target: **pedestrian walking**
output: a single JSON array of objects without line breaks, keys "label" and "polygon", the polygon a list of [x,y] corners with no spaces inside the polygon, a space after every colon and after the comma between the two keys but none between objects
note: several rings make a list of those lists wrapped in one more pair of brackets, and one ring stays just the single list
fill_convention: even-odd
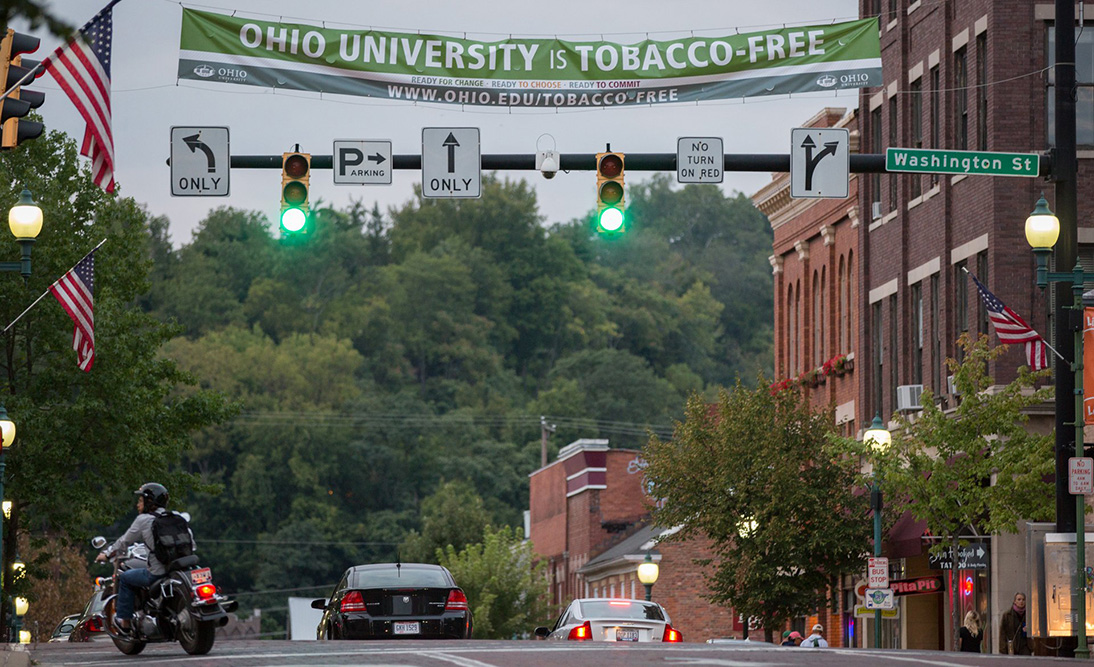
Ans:
[{"label": "pedestrian walking", "polygon": [[1014,597],[1012,604],[1012,608],[1003,614],[1000,627],[999,650],[1001,654],[1032,655],[1026,632],[1026,596],[1019,591]]},{"label": "pedestrian walking", "polygon": [[959,632],[960,638],[960,652],[968,652],[981,653],[983,636],[981,627],[980,618],[977,612],[973,610],[969,610],[966,614],[964,619],[964,623]]},{"label": "pedestrian walking", "polygon": [[803,640],[800,645],[802,647],[810,647],[814,648],[823,647],[828,647],[828,643],[823,636],[823,626],[820,624],[815,624],[810,635]]},{"label": "pedestrian walking", "polygon": [[796,647],[802,639],[801,634],[796,631],[787,630],[783,632],[782,638],[783,636],[782,646],[791,646]]}]

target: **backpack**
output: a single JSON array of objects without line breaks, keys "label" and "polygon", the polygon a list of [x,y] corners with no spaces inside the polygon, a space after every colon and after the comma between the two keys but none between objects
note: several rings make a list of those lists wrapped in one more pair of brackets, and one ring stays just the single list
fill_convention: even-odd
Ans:
[{"label": "backpack", "polygon": [[175,560],[192,554],[192,537],[187,520],[176,512],[166,512],[162,514],[156,514],[152,522],[153,546],[153,552],[157,559],[165,566]]}]

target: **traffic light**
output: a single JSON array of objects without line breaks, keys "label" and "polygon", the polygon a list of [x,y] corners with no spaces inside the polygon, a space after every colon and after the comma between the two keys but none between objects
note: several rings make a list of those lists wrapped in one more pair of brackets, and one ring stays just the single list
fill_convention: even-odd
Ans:
[{"label": "traffic light", "polygon": [[307,153],[289,152],[283,154],[282,187],[280,225],[283,235],[298,235],[308,233],[310,225],[309,196],[309,183],[311,155]]},{"label": "traffic light", "polygon": [[597,180],[597,231],[603,234],[618,234],[624,232],[624,154],[616,152],[605,152],[596,154]]},{"label": "traffic light", "polygon": [[[0,101],[0,122],[2,126],[0,145],[4,149],[14,148],[22,142],[38,138],[45,128],[42,123],[23,119],[26,114],[42,105],[46,96],[42,92],[27,90],[20,87],[13,90],[4,100]],[[8,29],[0,42],[0,81],[3,85],[3,92],[14,87],[31,71],[39,65],[38,61],[22,59],[21,54],[36,51],[40,42],[39,38],[24,34]]]}]

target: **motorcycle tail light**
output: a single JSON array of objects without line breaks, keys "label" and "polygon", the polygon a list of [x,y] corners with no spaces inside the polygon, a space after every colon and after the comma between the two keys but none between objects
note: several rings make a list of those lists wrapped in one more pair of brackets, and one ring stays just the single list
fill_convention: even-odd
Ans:
[{"label": "motorcycle tail light", "polygon": [[343,613],[348,612],[366,612],[366,607],[362,596],[359,591],[351,591],[343,597],[340,608]]},{"label": "motorcycle tail light", "polygon": [[568,636],[568,640],[577,640],[582,641],[587,640],[591,640],[592,634],[591,625],[589,621],[587,621],[582,625],[572,628]]},{"label": "motorcycle tail light", "polygon": [[216,586],[213,584],[201,584],[196,589],[196,593],[199,599],[204,600],[202,601],[213,599],[216,594]]},{"label": "motorcycle tail light", "polygon": [[453,589],[450,593],[445,606],[445,611],[465,611],[469,609],[467,598],[461,590],[457,589]]},{"label": "motorcycle tail light", "polygon": [[670,625],[666,624],[664,634],[662,640],[664,642],[682,642],[682,635]]}]

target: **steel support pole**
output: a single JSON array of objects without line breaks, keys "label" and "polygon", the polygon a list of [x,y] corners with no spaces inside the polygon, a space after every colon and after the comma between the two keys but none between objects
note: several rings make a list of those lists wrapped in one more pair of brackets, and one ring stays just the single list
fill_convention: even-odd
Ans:
[{"label": "steel support pole", "polygon": [[[874,556],[879,558],[882,554],[882,492],[880,486],[880,480],[875,476],[872,492],[872,498],[874,502],[874,515],[873,519],[874,537]],[[882,640],[882,609],[875,609],[874,620],[874,634],[875,648],[881,648]]]},{"label": "steel support pole", "polygon": [[[1083,311],[1082,296],[1084,278],[1081,265],[1076,263],[1072,284],[1074,312],[1080,325],[1074,329],[1074,340],[1075,360],[1073,367],[1075,379],[1074,408],[1076,419],[1074,423],[1075,457],[1084,457],[1083,430],[1084,425],[1083,412],[1083,331],[1085,320]],[[1086,605],[1087,589],[1085,547],[1085,499],[1083,493],[1075,494],[1076,526],[1076,579],[1075,590],[1077,601],[1075,607],[1075,624],[1077,640],[1076,658],[1085,659],[1089,658],[1086,627]]]}]

